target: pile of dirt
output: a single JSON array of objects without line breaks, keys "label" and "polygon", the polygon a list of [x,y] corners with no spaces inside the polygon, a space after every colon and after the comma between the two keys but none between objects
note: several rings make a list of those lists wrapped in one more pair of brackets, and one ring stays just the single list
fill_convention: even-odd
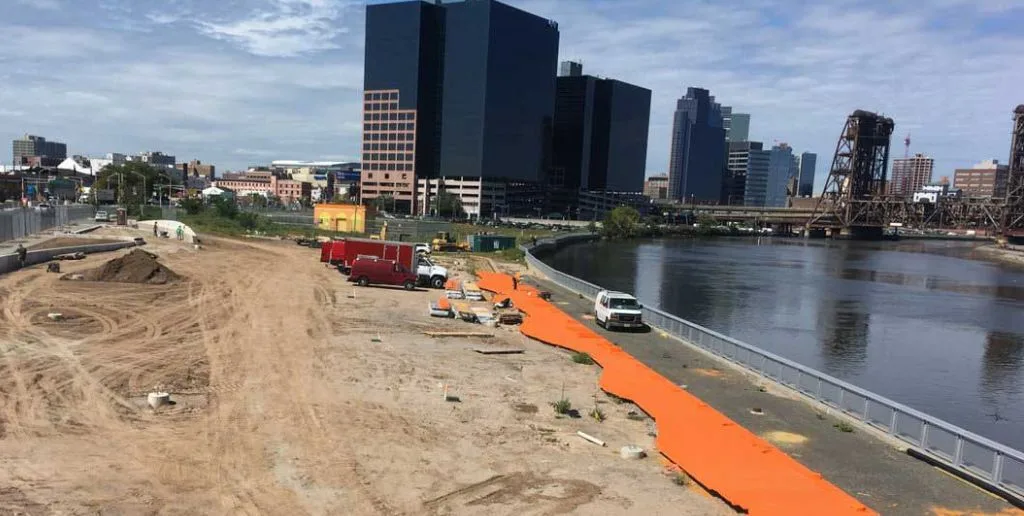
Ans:
[{"label": "pile of dirt", "polygon": [[157,261],[157,256],[140,249],[135,249],[125,255],[109,261],[100,267],[77,275],[73,278],[69,276],[63,279],[78,279],[90,281],[147,284],[164,284],[178,282],[183,278]]}]

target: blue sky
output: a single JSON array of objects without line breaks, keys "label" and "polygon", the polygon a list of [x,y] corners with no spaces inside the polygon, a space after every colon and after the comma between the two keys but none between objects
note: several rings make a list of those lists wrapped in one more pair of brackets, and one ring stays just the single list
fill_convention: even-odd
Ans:
[{"label": "blue sky", "polygon": [[[732,2],[652,0],[508,0],[510,4],[558,21],[561,32],[560,58],[583,60],[585,72],[629,81],[653,89],[648,174],[663,172],[667,165],[673,103],[690,85],[708,88],[722,103],[752,114],[751,137],[769,144],[778,141],[818,154],[819,189],[846,116],[856,108],[885,112],[897,121],[893,155],[903,155],[902,138],[912,132],[912,150],[936,158],[936,177],[987,158],[1008,159],[1010,111],[1024,100],[1024,0],[919,0],[915,2],[846,2],[835,0],[739,0]],[[92,155],[160,149],[183,160],[195,158],[232,170],[277,159],[352,159],[358,155],[364,2],[343,0],[169,0],[145,3],[134,0],[2,0],[0,8],[0,139],[7,141],[28,132],[68,143],[70,153]]]}]

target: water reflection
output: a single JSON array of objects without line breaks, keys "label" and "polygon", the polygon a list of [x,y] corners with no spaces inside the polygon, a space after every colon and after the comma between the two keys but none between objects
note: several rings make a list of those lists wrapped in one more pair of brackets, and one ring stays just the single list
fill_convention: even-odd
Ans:
[{"label": "water reflection", "polygon": [[870,324],[870,315],[866,307],[869,291],[858,282],[850,281],[856,279],[873,281],[872,273],[863,277],[855,278],[848,274],[847,264],[856,257],[855,251],[848,246],[843,245],[829,250],[825,256],[825,268],[840,279],[832,282],[831,288],[819,292],[819,308],[816,327],[822,351],[822,356],[825,372],[838,377],[855,375],[863,369],[867,356],[868,339]]},{"label": "water reflection", "polygon": [[1022,392],[1021,383],[1021,371],[1024,364],[1024,338],[1018,335],[999,332],[991,332],[986,335],[984,352],[982,358],[980,389],[983,401],[994,409],[998,409],[1000,399],[1018,399]]}]

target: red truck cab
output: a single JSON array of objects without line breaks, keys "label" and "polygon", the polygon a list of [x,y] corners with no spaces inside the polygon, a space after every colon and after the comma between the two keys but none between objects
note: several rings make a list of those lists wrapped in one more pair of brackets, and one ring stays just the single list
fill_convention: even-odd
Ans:
[{"label": "red truck cab", "polygon": [[360,256],[352,262],[351,269],[348,280],[362,286],[367,286],[371,284],[388,285],[399,285],[408,290],[415,289],[417,282],[417,276],[415,272],[411,271],[403,264],[397,261],[364,256]]}]

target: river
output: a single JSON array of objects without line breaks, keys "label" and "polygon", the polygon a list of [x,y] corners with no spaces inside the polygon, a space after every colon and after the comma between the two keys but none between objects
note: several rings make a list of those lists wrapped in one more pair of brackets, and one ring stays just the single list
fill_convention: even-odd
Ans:
[{"label": "river", "polygon": [[644,303],[842,379],[1012,447],[1024,451],[1024,269],[981,260],[972,243],[932,241],[867,242],[773,239],[719,239],[670,239],[626,242],[595,242],[568,246],[542,258],[553,267],[604,287],[633,293]]}]

